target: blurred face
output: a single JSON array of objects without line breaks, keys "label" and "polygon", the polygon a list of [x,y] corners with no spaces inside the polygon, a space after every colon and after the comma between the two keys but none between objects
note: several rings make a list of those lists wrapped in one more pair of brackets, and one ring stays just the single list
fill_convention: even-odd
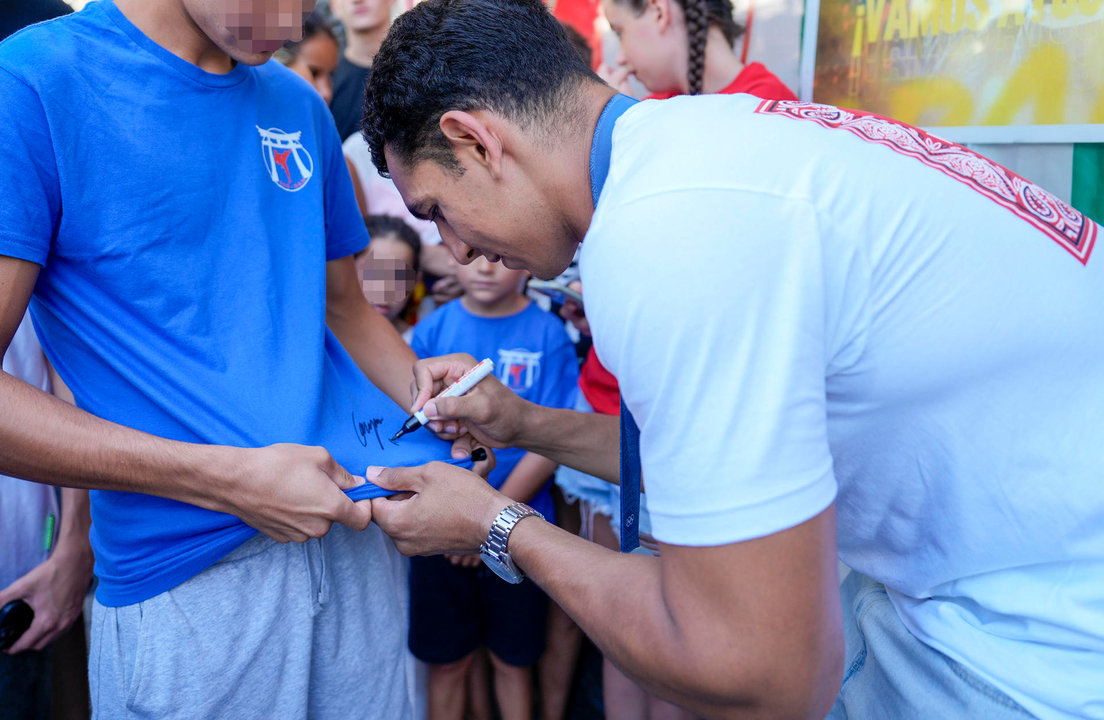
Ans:
[{"label": "blurred face", "polygon": [[315,0],[183,0],[184,8],[193,21],[212,43],[236,61],[251,65],[263,64],[285,41],[301,39],[304,18],[314,9]]},{"label": "blurred face", "polygon": [[414,289],[416,282],[416,274],[413,269],[415,260],[413,248],[397,239],[386,236],[372,238],[366,253],[355,261],[361,279],[362,289],[368,302],[379,312],[392,320],[401,313]]},{"label": "blurred face", "polygon": [[302,43],[299,47],[298,65],[302,66],[303,70],[296,70],[308,80],[328,105],[331,101],[333,94],[333,74],[338,65],[338,46],[335,40],[324,32],[320,32]]},{"label": "blurred face", "polygon": [[457,279],[464,291],[465,303],[470,307],[487,311],[504,310],[512,310],[517,304],[521,296],[522,288],[528,276],[527,271],[510,269],[499,263],[493,263],[481,256],[466,265],[459,266],[457,270]]},{"label": "blurred face", "polygon": [[390,20],[390,3],[386,0],[334,0],[331,4],[334,14],[346,29],[355,32],[362,32],[374,30],[389,24]]},{"label": "blurred face", "polygon": [[679,91],[688,69],[688,43],[681,7],[673,0],[650,0],[642,13],[638,14],[627,4],[614,0],[602,0],[602,7],[611,28],[618,37],[620,45],[617,61],[619,65],[628,66],[639,81],[654,93]]},{"label": "blurred face", "polygon": [[524,269],[541,278],[553,278],[568,267],[578,244],[567,229],[566,219],[555,209],[533,181],[512,168],[504,177],[493,178],[479,165],[466,166],[464,174],[456,175],[433,160],[422,160],[412,167],[404,166],[389,148],[385,153],[391,176],[405,203],[415,217],[435,222],[445,245],[460,264],[464,265],[482,256],[516,270]]}]

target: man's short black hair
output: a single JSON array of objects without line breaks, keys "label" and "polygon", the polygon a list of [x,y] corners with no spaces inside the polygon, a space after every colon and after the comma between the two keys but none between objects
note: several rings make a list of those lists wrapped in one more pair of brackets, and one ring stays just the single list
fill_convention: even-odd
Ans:
[{"label": "man's short black hair", "polygon": [[459,165],[439,127],[440,117],[449,110],[492,110],[525,127],[554,117],[583,80],[600,82],[578,55],[561,26],[540,0],[426,0],[396,19],[373,62],[373,71],[366,93],[362,131],[372,153],[373,162],[382,175],[388,175],[383,147],[388,146],[408,165],[429,158],[459,173]]}]

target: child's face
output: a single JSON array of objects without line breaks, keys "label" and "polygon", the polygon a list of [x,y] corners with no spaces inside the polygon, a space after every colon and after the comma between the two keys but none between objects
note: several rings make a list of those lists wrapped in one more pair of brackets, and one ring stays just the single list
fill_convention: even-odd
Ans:
[{"label": "child's face", "polygon": [[356,260],[356,266],[361,279],[362,289],[368,302],[380,313],[393,320],[401,313],[414,289],[416,282],[416,274],[412,268],[415,261],[413,248],[401,241],[384,235],[372,239],[366,253]]},{"label": "child's face", "polygon": [[463,265],[457,264],[457,279],[468,301],[478,309],[494,311],[515,302],[521,294],[521,289],[529,274],[524,270],[513,270],[506,267],[500,262],[491,263],[485,256],[479,256],[469,264]]},{"label": "child's face", "polygon": [[333,96],[333,74],[338,65],[338,46],[335,40],[325,33],[317,33],[299,46],[298,63],[303,66],[304,71],[296,70],[308,80],[328,105],[331,101]]},{"label": "child's face", "polygon": [[680,78],[685,77],[689,49],[681,9],[675,0],[650,0],[642,13],[638,14],[625,2],[617,0],[602,0],[602,8],[609,23],[619,40],[618,64],[629,67],[638,80],[654,93],[676,91],[680,89]]},{"label": "child's face", "polygon": [[211,42],[233,59],[251,65],[263,64],[285,41],[301,39],[304,19],[314,8],[316,0],[181,0],[192,20]]}]

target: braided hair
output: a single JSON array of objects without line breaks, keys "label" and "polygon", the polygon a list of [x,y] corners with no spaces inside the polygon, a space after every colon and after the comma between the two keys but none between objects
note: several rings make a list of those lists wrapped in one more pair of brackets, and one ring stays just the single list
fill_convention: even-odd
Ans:
[{"label": "braided hair", "polygon": [[683,0],[687,27],[689,54],[688,82],[690,95],[697,95],[701,93],[704,75],[705,49],[709,25],[706,4],[706,0]]},{"label": "braided hair", "polygon": [[[731,0],[676,0],[683,9],[686,17],[689,52],[688,85],[690,95],[701,94],[704,77],[705,50],[709,27],[714,25],[719,28],[730,46],[734,46],[736,41],[745,32],[745,28],[733,18],[734,8]],[[615,0],[619,4],[627,6],[637,15],[643,14],[648,0]]]}]

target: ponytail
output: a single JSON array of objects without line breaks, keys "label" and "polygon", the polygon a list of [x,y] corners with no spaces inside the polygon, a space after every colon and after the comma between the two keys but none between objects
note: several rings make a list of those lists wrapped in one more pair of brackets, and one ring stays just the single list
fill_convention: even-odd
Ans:
[{"label": "ponytail", "polygon": [[696,95],[701,93],[704,75],[705,51],[709,22],[708,10],[706,0],[683,0],[688,35],[689,57],[688,80],[690,95]]},{"label": "ponytail", "polygon": [[[688,34],[689,56],[688,82],[690,94],[701,94],[704,76],[705,50],[709,27],[714,24],[720,29],[728,44],[733,47],[738,39],[745,32],[745,28],[734,19],[734,8],[731,0],[675,0],[683,9],[685,15]],[[627,7],[637,15],[643,13],[647,6],[647,0],[614,0],[619,5]]]}]

